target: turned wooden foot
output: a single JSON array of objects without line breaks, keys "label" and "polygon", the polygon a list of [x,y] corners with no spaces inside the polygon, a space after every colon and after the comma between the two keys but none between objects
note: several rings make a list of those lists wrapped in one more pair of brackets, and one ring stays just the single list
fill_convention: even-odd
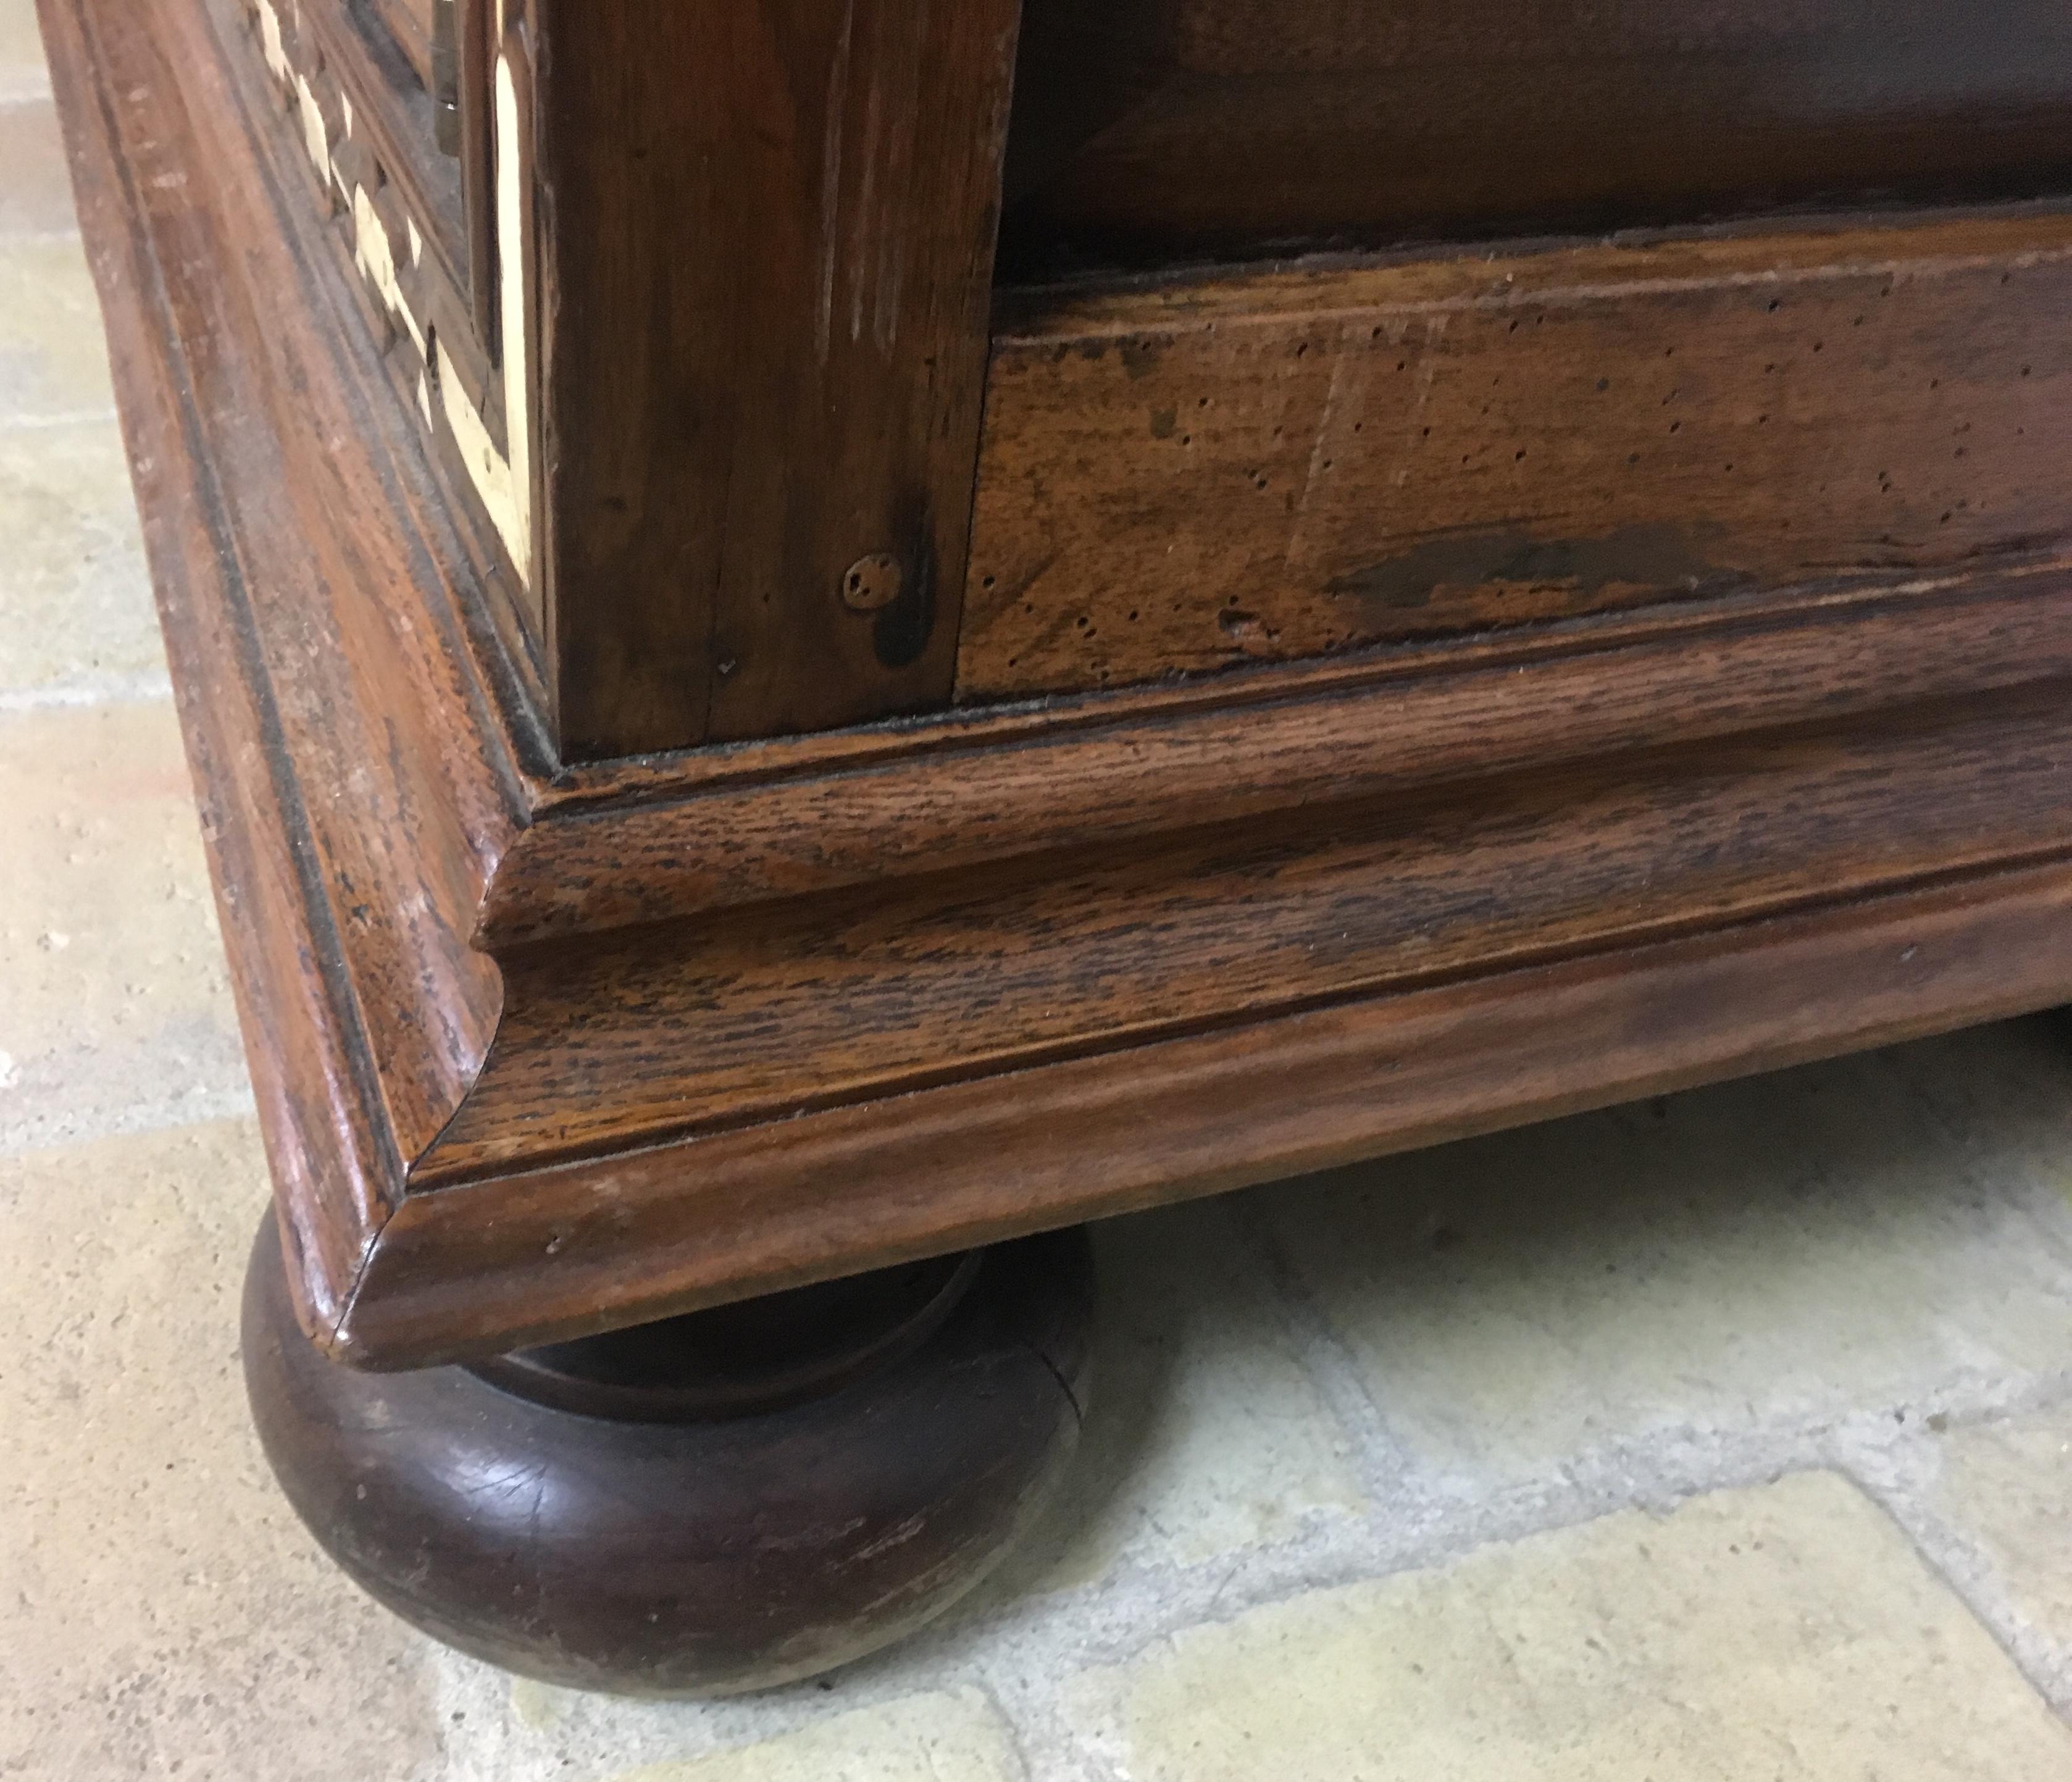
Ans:
[{"label": "turned wooden foot", "polygon": [[242,1315],[247,1389],[267,1456],[298,1513],[338,1562],[380,1601],[438,1639],[507,1669],[558,1684],[652,1695],[723,1694],[792,1681],[856,1658],[919,1627],[972,1587],[1004,1553],[1061,1475],[1078,1441],[1092,1298],[1091,1252],[1083,1231],[1054,1233],[468,1365],[372,1375],[329,1362],[295,1327],[272,1216],[254,1245]]}]

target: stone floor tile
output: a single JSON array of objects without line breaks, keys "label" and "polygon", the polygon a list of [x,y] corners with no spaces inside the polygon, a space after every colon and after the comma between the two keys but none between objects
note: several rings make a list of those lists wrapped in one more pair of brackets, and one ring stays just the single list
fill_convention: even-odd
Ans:
[{"label": "stone floor tile", "polygon": [[113,422],[99,421],[44,427],[0,429],[0,537],[7,541],[5,560],[0,562],[0,706],[12,698],[134,695],[142,687],[164,685],[165,665],[123,447]]},{"label": "stone floor tile", "polygon": [[1471,1555],[1443,1570],[1314,1592],[1163,1640],[1127,1664],[1087,1673],[1067,1687],[1078,1725],[1119,1774],[1135,1782],[1827,1782],[1844,1776],[1897,1782],[2039,1782],[2072,1774],[2072,1735],[1885,1518],[1840,1478],[1816,1473],[1693,1500],[1663,1518],[1635,1511]]},{"label": "stone floor tile", "polygon": [[1997,1573],[1997,1580],[2025,1619],[2060,1650],[2072,1654],[2072,1407],[2061,1406],[2045,1412],[1999,1422],[1951,1430],[1942,1438],[1942,1467],[1934,1494],[1935,1508],[1951,1524],[1983,1549]]},{"label": "stone floor tile", "polygon": [[[1391,1159],[1262,1192],[1256,1203],[1351,1355],[1380,1417],[1407,1455],[1455,1489],[1532,1484],[1585,1463],[1646,1467],[1650,1454],[1756,1428],[1809,1423],[1907,1404],[1967,1385],[1997,1389],[2062,1369],[2072,1352],[2072,1220],[2044,1217],[2018,1171],[1983,1185],[1975,1157],[1923,1103],[1919,1080],[1967,1070],[1975,1043],[1963,1036],[1894,1055],[1869,1055]],[[2072,1109],[2072,1071],[2066,1072],[2059,1105]]]},{"label": "stone floor tile", "polygon": [[247,1080],[177,724],[170,701],[0,714],[0,809],[8,815],[7,849],[0,857],[0,1152],[119,1129],[149,1109],[153,1125],[244,1107]]},{"label": "stone floor tile", "polygon": [[1089,1417],[1072,1474],[1051,1512],[970,1606],[974,1613],[1008,1595],[1091,1582],[1124,1559],[1135,1564],[1186,1566],[1290,1537],[1311,1517],[1359,1510],[1363,1500],[1349,1441],[1309,1378],[1259,1266],[1222,1204],[1206,1203],[1109,1221],[1095,1228],[1103,1290]]},{"label": "stone floor tile", "polygon": [[0,102],[38,97],[48,92],[48,74],[37,21],[35,0],[0,0]]},{"label": "stone floor tile", "polygon": [[0,237],[13,233],[48,233],[76,228],[76,220],[64,146],[54,105],[47,98],[27,98],[10,101],[0,96]]},{"label": "stone floor tile", "polygon": [[69,237],[0,238],[0,427],[27,422],[113,416],[113,397],[105,343],[95,289],[80,240]]},{"label": "stone floor tile", "polygon": [[615,1778],[613,1782],[1021,1782],[1025,1775],[1005,1722],[981,1694],[969,1689],[927,1694],[833,1716],[800,1731],[734,1751],[690,1760],[646,1766]]},{"label": "stone floor tile", "polygon": [[433,1718],[426,1644],[359,1594],[317,1550],[274,1487],[249,1424],[237,1361],[237,1304],[245,1254],[267,1196],[265,1162],[252,1124],[232,1121],[58,1150],[0,1163],[0,1355],[6,1358],[6,1458],[0,1473],[0,1775],[42,1779],[206,1777],[228,1782],[405,1782],[438,1775],[442,1732]]},{"label": "stone floor tile", "polygon": [[1939,1041],[1890,1049],[1884,1056],[1922,1118],[1941,1123],[1956,1159],[1976,1175],[2034,1188],[2040,1200],[2054,1199],[2072,1207],[2072,1142],[2068,1142],[2068,1087],[2072,1087],[2072,1010],[2057,1011],[1978,1028]]}]

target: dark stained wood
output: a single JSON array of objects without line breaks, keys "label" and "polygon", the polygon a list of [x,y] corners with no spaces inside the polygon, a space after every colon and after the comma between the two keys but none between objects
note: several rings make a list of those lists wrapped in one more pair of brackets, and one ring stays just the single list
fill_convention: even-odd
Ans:
[{"label": "dark stained wood", "polygon": [[453,10],[455,99],[459,140],[457,156],[462,190],[462,219],[467,237],[471,321],[488,359],[499,356],[495,316],[497,290],[494,215],[491,29],[489,0],[447,0]]},{"label": "dark stained wood", "polygon": [[2061,861],[1457,982],[1097,1057],[880,1099],[672,1146],[589,1159],[499,1183],[412,1196],[384,1232],[350,1335],[373,1356],[438,1359],[707,1303],[1096,1217],[2018,1014],[2072,1000],[2072,865]]},{"label": "dark stained wood", "polygon": [[[577,759],[820,727],[945,703],[952,671],[985,357],[986,316],[1018,4],[1009,0],[778,0],[660,8],[630,0],[540,0],[532,28],[552,49],[536,68],[543,313],[552,316],[544,373],[550,652],[562,751]],[[851,611],[841,593],[852,565],[886,553],[904,572],[899,598],[872,613]]]},{"label": "dark stained wood", "polygon": [[846,759],[804,739],[783,763],[717,755],[668,784],[636,768],[574,780],[505,854],[483,911],[483,940],[495,950],[923,871],[963,870],[1045,849],[1081,848],[1332,803],[1416,796],[1437,786],[1763,728],[1816,713],[1833,719],[2072,673],[2072,566],[2049,561],[1998,574],[1930,578],[1906,589],[1733,599],[1611,616],[1560,631],[1450,642],[1112,698],[1063,701],[856,739]]},{"label": "dark stained wood", "polygon": [[[402,344],[416,316],[369,306],[297,133],[205,0],[51,0],[44,14],[135,467],[304,1327],[335,1357],[397,1368],[574,1336],[1398,1146],[2072,998],[2072,843],[2062,814],[2072,741],[2072,572],[2050,540],[1983,530],[1981,554],[1790,567],[1765,558],[1756,583],[1453,637],[1413,637],[1300,664],[1248,663],[1227,676],[627,761],[569,765],[551,747],[485,581],[479,519],[442,492]],[[2049,359],[2066,219],[2042,210],[1651,245],[1637,297],[1700,291],[1731,314],[1748,286],[1811,302],[1848,287],[1963,292],[1969,336],[1932,303],[1884,343],[1893,367],[1937,375],[1913,343],[1999,364],[2017,324],[2035,338],[2030,380],[1968,384],[1955,426],[2016,424]],[[1188,348],[1271,301],[1318,327],[1314,272],[1161,285]],[[1486,279],[1515,270],[1514,320],[1549,303],[1535,255],[1478,270],[1438,254],[1420,265],[1332,271],[1479,318]],[[1856,373],[1857,438],[1830,428],[1837,459],[1923,434],[1916,381]],[[1999,448],[1990,501],[2042,512],[2062,463]],[[1062,607],[1085,611],[1153,547],[1051,573]],[[1138,328],[1143,289],[1074,298],[1070,327]],[[1166,545],[1228,525],[1235,504],[1203,484]],[[840,623],[873,622],[892,605],[853,611],[839,578],[822,591]],[[312,87],[321,154],[352,154]],[[569,195],[546,172],[530,189],[543,212]],[[1129,354],[1079,361],[1127,384]],[[1705,492],[1669,479],[1665,515]],[[1185,354],[1134,356],[1149,381]],[[1610,302],[1610,271],[1571,307]],[[396,237],[376,191],[372,244]],[[1100,478],[1061,449],[1060,479]],[[1799,511],[1827,516],[1813,473]]]},{"label": "dark stained wood", "polygon": [[427,88],[433,103],[435,142],[441,152],[458,156],[462,150],[462,128],[460,93],[462,29],[458,14],[458,0],[433,0],[428,28],[430,47]]},{"label": "dark stained wood", "polygon": [[458,1367],[375,1377],[327,1361],[297,1331],[270,1216],[254,1246],[245,1291],[241,1348],[250,1398],[265,1452],[297,1512],[335,1559],[372,1595],[426,1631],[486,1661],[555,1684],[646,1695],[722,1694],[792,1681],[871,1652],[935,1617],[975,1583],[1050,1496],[1076,1446],[1088,1377],[1093,1266],[1083,1232],[1055,1233],[985,1252],[930,1324],[832,1389],[719,1415],[688,1414],[684,1393],[756,1375],[772,1348],[828,1367],[875,1332],[874,1301],[902,1285],[873,1278],[563,1348],[545,1368],[504,1365],[493,1383]]},{"label": "dark stained wood", "polygon": [[[331,220],[329,247],[351,270],[344,282],[371,329],[407,413],[397,422],[429,431],[451,516],[473,559],[477,615],[496,628],[500,652],[522,689],[521,702],[536,709],[544,699],[537,644],[542,627],[535,576],[524,576],[489,510],[476,496],[484,455],[508,457],[502,384],[491,359],[496,339],[479,327],[480,311],[496,294],[489,246],[470,245],[470,290],[458,284],[408,181],[391,177],[390,136],[376,127],[384,108],[368,101],[364,73],[302,33],[268,0],[247,0],[246,23],[265,67],[236,52],[237,29],[227,0],[209,5],[232,87],[245,101],[247,119],[261,117],[284,97],[288,114],[275,129],[258,130],[255,144],[278,186],[312,195]],[[321,161],[304,117],[305,94],[327,121]],[[453,412],[459,404],[473,416],[466,445],[454,434]]]},{"label": "dark stained wood", "polygon": [[[437,356],[426,353],[423,406],[462,507],[479,499],[496,524],[564,760],[820,728],[942,704],[947,674],[965,701],[1023,696],[1417,636],[1535,622],[1679,595],[1911,570],[2036,543],[2064,508],[2022,415],[2062,406],[2013,385],[2029,356],[2024,307],[1992,288],[1995,217],[1864,214],[1850,226],[1540,253],[1235,274],[1092,298],[1024,293],[1003,307],[972,599],[961,603],[988,265],[1013,0],[931,22],[923,0],[821,0],[819,12],[682,14],[656,27],[630,9],[509,9],[522,114],[502,156],[532,228],[495,228],[487,100],[488,6],[453,14],[459,160],[431,150],[431,103],[369,0],[282,1],[297,97],[383,207],[420,349],[434,333],[475,416],[446,411]],[[1895,15],[1835,0],[1718,0],[1668,16],[1643,8],[1264,9],[1243,0],[1094,8],[1053,0],[1035,9],[1018,76],[1037,138],[1105,142],[1182,83],[1408,81],[1463,120],[1455,78],[1536,84],[1611,142],[1622,87],[1686,108],[1725,80],[1774,156],[1808,178],[1834,171],[1793,121],[1834,126],[1903,186],[1909,136],[1977,146],[2005,120],[2004,97],[2072,84],[2071,26],[2037,0],[1997,0],[1985,20],[1910,1]],[[2039,315],[2059,298],[2047,218],[2002,218],[2009,275]],[[1355,183],[1482,177],[1474,155],[1323,156]],[[1332,178],[1244,148],[1289,229]],[[1646,171],[1733,159],[1704,120],[1619,164]],[[1329,135],[1330,106],[1261,101],[1244,114]],[[528,316],[500,367],[497,253]],[[1959,398],[1990,410],[1939,465],[1938,426]],[[1238,188],[1190,150],[1186,180],[1212,195]],[[925,509],[925,547],[857,537],[896,531]],[[351,214],[356,175],[344,171],[319,196]],[[820,344],[847,292],[853,340]],[[1852,426],[1864,382],[1877,382],[1872,428]],[[1091,604],[1052,598],[1060,580],[1102,591]],[[1946,381],[1955,341],[1988,345]],[[1526,220],[1543,230],[1566,214],[1550,199]],[[1071,65],[1064,113],[1042,98]],[[2023,177],[2056,179],[2037,147]],[[953,90],[965,113],[918,101]]]},{"label": "dark stained wood", "polygon": [[2072,187],[2072,22],[2059,0],[1550,0],[1531,5],[1403,0],[1388,5],[1285,0],[1030,0],[1009,145],[1004,258],[1017,274],[1085,261],[1147,265],[1170,257],[1252,253],[1277,247],[1681,222],[1817,202],[2041,195]]},{"label": "dark stained wood", "polygon": [[544,941],[923,871],[968,870],[985,863],[1350,801],[1428,795],[1436,787],[1757,729],[1808,716],[1858,716],[2072,673],[2072,592],[2062,566],[2045,562],[2025,570],[1804,600],[1734,602],[1614,617],[1557,636],[1473,641],[1109,699],[1072,702],[853,738],[844,755],[830,739],[803,739],[767,759],[731,754],[682,763],[673,782],[643,764],[571,780],[541,800],[539,820],[505,853],[482,912],[481,942],[500,954]]},{"label": "dark stained wood", "polygon": [[1994,693],[1973,713],[1922,713],[1871,736],[1823,731],[1712,739],[1697,750],[1639,753],[1365,801],[1312,805],[1215,828],[715,914],[665,931],[643,928],[506,957],[504,1020],[474,1091],[413,1173],[427,1188],[534,1163],[730,1127],[956,1078],[1009,1072],[1078,1053],[1122,1051],[1192,1029],[1257,1021],[1290,1008],[1384,994],[1416,982],[1634,943],[1704,922],[1744,922],[1815,899],[1873,895],[1898,881],[1980,869],[2024,852],[2072,767],[2066,684],[2045,682],[2024,693]]},{"label": "dark stained wood", "polygon": [[2060,214],[2016,213],[1466,257],[1193,281],[1058,300],[1005,321],[993,358],[957,692],[965,702],[1100,685],[1406,637],[1518,625],[1674,596],[1936,571],[2033,546],[2072,530],[2072,340],[2054,321],[2072,303],[2072,225]]}]

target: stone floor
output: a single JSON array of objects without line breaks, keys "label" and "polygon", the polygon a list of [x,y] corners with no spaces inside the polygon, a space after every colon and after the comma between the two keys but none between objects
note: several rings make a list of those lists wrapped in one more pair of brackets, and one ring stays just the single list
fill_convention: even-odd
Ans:
[{"label": "stone floor", "polygon": [[81,253],[28,0],[0,0],[0,1775],[66,1781],[179,1775],[236,1781],[1124,1782],[1995,1778],[2072,1777],[2072,1029],[2030,1021],[1551,1125],[1110,1225],[1100,1233],[1107,1304],[1099,1394],[1074,1488],[1029,1547],[944,1627],[836,1679],[714,1707],[635,1706],[517,1683],[425,1641],[359,1597],[317,1554],[270,1486],[241,1409],[233,1302],[265,1183]]}]

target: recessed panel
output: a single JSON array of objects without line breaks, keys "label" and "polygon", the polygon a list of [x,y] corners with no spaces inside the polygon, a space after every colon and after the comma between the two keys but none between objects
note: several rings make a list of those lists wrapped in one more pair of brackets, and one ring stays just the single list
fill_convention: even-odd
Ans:
[{"label": "recessed panel", "polygon": [[1004,263],[1018,276],[1192,256],[1250,255],[1301,245],[1371,245],[1414,238],[1688,222],[1810,204],[2036,195],[2072,187],[2072,14],[2062,0],[1028,0],[1010,143]]}]

